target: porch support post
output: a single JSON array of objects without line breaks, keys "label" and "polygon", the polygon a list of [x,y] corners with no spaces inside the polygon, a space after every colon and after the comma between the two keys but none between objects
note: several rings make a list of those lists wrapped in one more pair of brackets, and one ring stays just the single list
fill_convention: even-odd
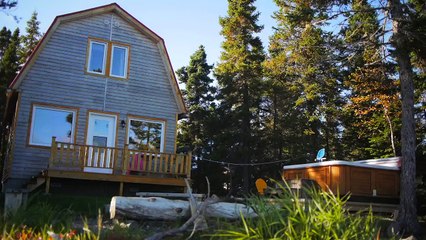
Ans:
[{"label": "porch support post", "polygon": [[47,176],[46,178],[45,193],[48,194],[49,194],[50,188],[50,177]]},{"label": "porch support post", "polygon": [[120,182],[119,191],[119,196],[123,196],[123,191],[124,183],[122,182]]}]

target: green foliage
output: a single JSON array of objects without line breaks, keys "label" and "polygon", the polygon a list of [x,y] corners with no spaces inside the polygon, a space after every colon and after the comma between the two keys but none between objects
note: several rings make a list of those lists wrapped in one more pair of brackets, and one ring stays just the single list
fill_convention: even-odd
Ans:
[{"label": "green foliage", "polygon": [[370,211],[366,212],[349,213],[344,205],[348,197],[341,198],[336,196],[331,193],[314,191],[308,191],[309,200],[306,202],[301,200],[296,192],[293,192],[287,187],[280,186],[282,193],[272,201],[265,198],[253,197],[250,205],[254,208],[259,217],[244,220],[243,216],[240,224],[229,224],[226,229],[219,230],[211,236],[214,239],[298,239],[374,239],[379,233],[379,228],[376,220]]},{"label": "green foliage", "polygon": [[65,227],[70,227],[71,221],[76,217],[75,213],[69,208],[62,208],[44,201],[39,201],[42,199],[38,196],[32,196],[26,204],[17,209],[17,211],[13,213],[9,213],[2,225],[4,228],[8,226],[28,226],[37,231],[41,231],[48,223],[54,230],[59,230]]},{"label": "green foliage", "polygon": [[27,21],[26,32],[27,34],[22,36],[21,39],[22,47],[20,53],[20,61],[22,64],[26,62],[27,59],[31,54],[38,43],[42,35],[39,30],[40,21],[37,20],[37,15],[39,14],[35,11],[34,11],[31,16],[30,20]]},{"label": "green foliage", "polygon": [[217,118],[215,98],[216,89],[213,85],[213,80],[210,76],[213,66],[207,63],[207,57],[204,47],[200,46],[196,52],[191,56],[189,65],[177,70],[177,74],[180,82],[186,85],[183,95],[188,107],[188,114],[187,118],[180,121],[177,142],[178,148],[189,150],[196,159],[191,162],[194,164],[191,177],[194,182],[194,192],[207,193],[206,175],[210,180],[211,184],[211,191],[216,194],[223,194],[223,170],[222,166],[203,161],[198,159],[216,159],[213,150],[218,143],[215,141],[217,134]]},{"label": "green foliage", "polygon": [[9,35],[10,31],[4,28],[0,31],[2,32],[1,40],[3,45],[0,47],[6,50],[4,52],[1,56],[0,63],[0,121],[3,121],[3,116],[5,109],[6,99],[6,95],[5,93],[7,88],[13,79],[16,75],[19,68],[19,60],[18,53],[20,45],[19,34],[19,30],[17,27],[9,39]]},{"label": "green foliage", "polygon": [[321,24],[314,24],[323,18],[321,11],[312,1],[299,1],[295,2],[283,0],[277,0],[276,3],[279,9],[273,16],[278,23],[274,33],[271,37],[269,45],[270,58],[265,61],[264,66],[268,81],[269,115],[266,120],[272,129],[269,134],[272,149],[270,151],[275,153],[275,159],[282,159],[283,152],[293,156],[299,156],[308,153],[312,155],[321,147],[326,147],[327,158],[336,158],[341,157],[340,151],[338,121],[342,101],[340,97],[341,85],[340,74],[336,64],[333,45],[335,41],[332,36],[321,28]]},{"label": "green foliage", "polygon": [[0,0],[0,9],[9,9],[15,7],[16,7],[17,3],[17,1],[15,0]]},{"label": "green foliage", "polygon": [[387,63],[382,55],[383,53],[380,47],[379,37],[383,34],[379,26],[376,13],[367,1],[357,0],[352,3],[352,9],[355,11],[348,16],[348,26],[341,31],[344,38],[344,43],[348,46],[343,53],[347,56],[347,61],[343,62],[348,70],[345,73],[345,88],[348,90],[346,96],[348,100],[344,108],[346,116],[344,123],[345,131],[343,136],[343,140],[345,145],[345,156],[350,159],[357,158],[387,157],[398,155],[399,143],[397,136],[401,128],[400,115],[400,106],[397,80],[392,76],[394,71],[394,66]]},{"label": "green foliage", "polygon": [[[263,29],[257,22],[260,13],[256,12],[253,0],[237,0],[228,2],[228,11],[226,17],[221,17],[219,21],[222,27],[221,35],[226,39],[222,44],[223,51],[221,52],[220,61],[213,72],[219,84],[219,93],[218,97],[219,105],[217,111],[220,124],[220,132],[217,140],[221,144],[215,149],[223,162],[246,163],[259,162],[265,160],[262,156],[263,147],[261,135],[261,122],[264,84],[262,73],[262,63],[265,57],[261,40],[255,35]],[[240,191],[247,193],[251,183],[251,170],[247,166],[232,170],[231,191],[233,195]]]},{"label": "green foliage", "polygon": [[0,58],[2,58],[9,44],[10,40],[12,34],[10,30],[5,27],[3,27],[0,31]]}]

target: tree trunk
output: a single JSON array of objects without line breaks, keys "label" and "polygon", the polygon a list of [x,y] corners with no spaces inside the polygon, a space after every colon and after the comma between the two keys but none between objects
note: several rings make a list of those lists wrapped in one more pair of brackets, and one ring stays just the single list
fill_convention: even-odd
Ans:
[{"label": "tree trunk", "polygon": [[[111,199],[110,208],[110,218],[124,217],[126,218],[139,220],[143,219],[158,220],[167,220],[172,221],[182,219],[189,218],[191,214],[190,205],[189,201],[181,200],[174,200],[158,197],[150,197],[146,198],[140,197],[122,197],[116,196]],[[243,216],[246,218],[255,217],[257,216],[253,209],[243,204],[238,203],[216,202],[215,203],[209,204],[205,210],[205,217],[223,218],[235,220]]]},{"label": "tree trunk", "polygon": [[393,125],[388,113],[388,111],[385,107],[385,114],[384,114],[387,121],[389,125],[390,131],[390,137],[391,145],[393,153],[394,158],[395,157],[397,156],[396,151],[395,143],[394,138],[394,134]]},{"label": "tree trunk", "polygon": [[[251,144],[251,132],[250,119],[251,121],[250,114],[250,103],[249,94],[248,83],[245,82],[243,92],[243,109],[242,132],[242,137],[243,135],[242,144],[242,163],[246,164],[250,163],[250,159],[251,155],[249,152],[251,147],[250,142]],[[243,165],[243,193],[249,195],[250,179],[250,170],[248,165]]]},{"label": "tree trunk", "polygon": [[112,219],[118,217],[124,217],[132,219],[140,219],[163,220],[176,220],[190,217],[190,210],[188,201],[180,200],[169,200],[164,198],[154,197],[145,198],[139,197],[116,197],[111,198],[110,209],[110,218]]},{"label": "tree trunk", "polygon": [[416,172],[415,143],[416,139],[415,130],[414,107],[414,88],[412,68],[409,54],[410,52],[407,46],[408,40],[403,28],[402,22],[407,19],[403,12],[403,7],[400,0],[389,0],[390,11],[393,22],[393,31],[392,42],[395,48],[394,52],[399,69],[400,80],[401,84],[402,108],[401,152],[402,153],[401,176],[400,205],[397,222],[398,228],[400,234],[416,234],[420,232],[420,226],[417,219],[416,198],[416,186],[415,182]]}]

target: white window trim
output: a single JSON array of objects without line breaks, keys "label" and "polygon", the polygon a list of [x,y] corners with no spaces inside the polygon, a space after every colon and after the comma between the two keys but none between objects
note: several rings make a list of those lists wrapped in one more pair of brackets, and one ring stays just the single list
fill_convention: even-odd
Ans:
[{"label": "white window trim", "polygon": [[148,119],[138,118],[128,118],[127,125],[127,129],[128,133],[127,136],[126,143],[129,144],[130,128],[130,123],[133,119],[133,121],[147,122],[152,123],[156,123],[161,124],[162,128],[161,129],[161,139],[160,148],[160,152],[164,152],[165,131],[165,123],[164,121],[146,120]]},{"label": "white window trim", "polygon": [[[116,44],[112,44],[111,53],[110,67],[110,71],[109,75],[113,77],[120,78],[127,78],[128,72],[127,74],[128,68],[128,63],[129,51],[129,47],[124,46]],[[112,72],[113,68],[114,52],[114,48],[118,48],[125,49],[125,55],[124,72],[124,76],[116,75],[115,76]]]},{"label": "white window trim", "polygon": [[71,130],[70,143],[74,143],[76,118],[77,112],[76,110],[57,108],[53,107],[49,107],[38,105],[33,105],[32,111],[31,126],[29,140],[29,145],[40,146],[46,146],[50,147],[52,143],[46,144],[42,144],[33,142],[34,128],[34,122],[36,115],[36,110],[38,109],[42,109],[56,111],[60,111],[64,112],[73,113],[73,117],[72,121]]},{"label": "white window trim", "polygon": [[[103,75],[105,75],[106,68],[106,64],[108,48],[108,43],[100,41],[92,40],[90,40],[89,43],[89,56],[87,66],[87,72],[94,74]],[[90,69],[90,65],[92,56],[92,44],[95,43],[99,44],[104,45],[104,53],[103,62],[102,64],[103,66],[101,74],[100,72],[91,71]]]}]

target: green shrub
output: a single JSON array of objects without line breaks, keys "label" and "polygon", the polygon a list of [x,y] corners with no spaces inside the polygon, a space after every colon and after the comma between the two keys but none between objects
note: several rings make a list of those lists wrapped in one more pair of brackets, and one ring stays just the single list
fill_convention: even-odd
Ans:
[{"label": "green shrub", "polygon": [[225,230],[219,230],[209,236],[215,239],[293,239],[297,240],[310,239],[374,239],[380,233],[371,211],[365,212],[350,213],[344,207],[347,197],[341,198],[330,193],[312,190],[306,190],[309,200],[305,202],[299,198],[298,194],[293,192],[287,187],[280,186],[282,192],[271,201],[266,198],[254,197],[250,200],[250,205],[254,208],[259,217],[248,219],[242,218],[241,224],[227,224]]}]

